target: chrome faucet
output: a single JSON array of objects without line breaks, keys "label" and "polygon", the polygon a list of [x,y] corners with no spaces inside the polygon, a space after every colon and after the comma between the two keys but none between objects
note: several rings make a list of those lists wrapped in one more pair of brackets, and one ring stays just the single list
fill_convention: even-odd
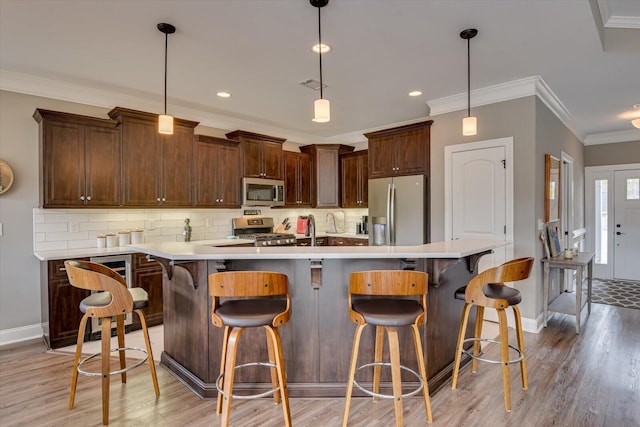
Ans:
[{"label": "chrome faucet", "polygon": [[316,228],[315,219],[313,215],[309,214],[307,218],[307,223],[305,233],[305,237],[307,237],[311,236],[311,246],[316,246]]}]

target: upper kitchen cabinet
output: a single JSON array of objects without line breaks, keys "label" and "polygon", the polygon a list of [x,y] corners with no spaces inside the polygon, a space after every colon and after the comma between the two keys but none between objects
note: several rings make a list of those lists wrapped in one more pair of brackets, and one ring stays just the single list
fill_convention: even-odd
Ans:
[{"label": "upper kitchen cabinet", "polygon": [[368,138],[369,164],[369,178],[375,178],[408,175],[429,174],[430,149],[430,127],[433,121],[427,121],[374,132],[363,134]]},{"label": "upper kitchen cabinet", "polygon": [[40,157],[42,174],[41,178],[40,205],[45,208],[64,207],[87,207],[118,206],[121,202],[120,152],[121,148],[120,131],[115,121],[46,110],[37,109],[32,116],[39,124]]},{"label": "upper kitchen cabinet", "polygon": [[116,107],[109,112],[109,116],[121,123],[122,153],[123,205],[131,207],[182,207],[192,205],[192,172],[194,127],[199,123],[180,119],[174,118],[174,133],[170,135],[158,134],[158,115]]},{"label": "upper kitchen cabinet", "polygon": [[366,208],[368,205],[368,150],[361,150],[341,156],[341,182],[342,190],[341,194],[342,200],[340,205],[344,208]]},{"label": "upper kitchen cabinet", "polygon": [[252,177],[283,180],[283,155],[282,144],[287,140],[285,139],[239,130],[225,134],[228,139],[239,140],[243,159],[243,177]]},{"label": "upper kitchen cabinet", "polygon": [[341,191],[340,184],[340,156],[353,151],[355,147],[335,144],[323,144],[321,145],[309,145],[300,147],[301,152],[311,155],[311,167],[312,171],[311,180],[311,206],[315,208],[329,208],[340,207],[340,195]]},{"label": "upper kitchen cabinet", "polygon": [[284,151],[285,179],[285,205],[290,207],[311,206],[311,158],[310,154]]},{"label": "upper kitchen cabinet", "polygon": [[195,170],[194,191],[194,206],[201,207],[239,208],[242,202],[241,195],[241,154],[238,141],[201,135],[195,135],[194,142],[194,166]]}]

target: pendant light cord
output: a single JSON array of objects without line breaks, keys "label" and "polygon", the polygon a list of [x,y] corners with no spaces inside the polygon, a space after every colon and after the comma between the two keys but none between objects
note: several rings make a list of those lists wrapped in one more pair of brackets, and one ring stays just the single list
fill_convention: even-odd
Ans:
[{"label": "pendant light cord", "polygon": [[165,33],[165,60],[164,69],[165,73],[164,78],[164,113],[166,116],[167,112],[167,62],[168,40],[168,33]]},{"label": "pendant light cord", "polygon": [[322,61],[322,50],[321,27],[321,7],[318,7],[318,23],[319,45],[319,60],[320,82],[320,98],[323,99],[323,84]]},{"label": "pendant light cord", "polygon": [[468,117],[470,117],[470,38],[467,38],[467,42],[468,44],[467,48],[468,52],[467,58],[468,66]]}]

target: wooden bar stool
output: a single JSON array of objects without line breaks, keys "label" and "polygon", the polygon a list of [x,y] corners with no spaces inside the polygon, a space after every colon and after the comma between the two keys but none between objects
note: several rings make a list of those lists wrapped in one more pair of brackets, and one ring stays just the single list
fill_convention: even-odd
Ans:
[{"label": "wooden bar stool", "polygon": [[[423,391],[427,420],[431,423],[432,417],[426,372],[419,329],[426,319],[427,274],[422,272],[398,270],[357,271],[350,275],[349,300],[349,309],[350,319],[357,324],[354,338],[347,390],[343,426],[347,426],[353,385],[374,398],[393,398],[394,403],[396,426],[403,426],[403,408],[402,399]],[[419,371],[418,373],[400,364],[399,345],[397,327],[410,326],[412,330]],[[376,334],[374,354],[374,363],[356,367],[361,336],[366,325],[376,325]],[[367,390],[355,381],[356,371],[369,366],[374,366],[373,390]],[[381,366],[391,366],[393,395],[387,395],[379,393]],[[419,380],[420,386],[411,392],[402,395],[401,370],[411,373]],[[389,341],[390,363],[382,361],[385,330]],[[419,297],[419,300],[404,298],[409,296]],[[373,296],[377,298],[360,298],[356,296]]]},{"label": "wooden bar stool", "polygon": [[[452,389],[456,388],[462,353],[472,356],[472,372],[477,372],[477,360],[502,365],[504,401],[506,411],[511,411],[510,382],[509,364],[519,363],[521,370],[522,388],[526,390],[528,385],[520,309],[516,306],[521,302],[521,293],[516,289],[504,285],[508,282],[514,282],[528,278],[535,258],[528,257],[511,260],[501,265],[487,270],[477,275],[465,286],[458,289],[455,293],[455,298],[465,301],[458,337],[452,382]],[[497,311],[499,323],[499,340],[481,338],[484,311],[486,307],[493,308]],[[500,361],[483,358],[480,345],[482,341],[500,344],[501,352],[501,357]],[[517,340],[517,347],[509,344],[506,309],[513,307]],[[465,339],[465,334],[470,311],[474,304],[477,308],[474,337]],[[473,351],[464,350],[464,342],[473,342]],[[514,350],[519,356],[514,359],[510,359],[509,350]]]},{"label": "wooden bar stool", "polygon": [[[156,396],[160,394],[146,322],[142,309],[148,306],[148,294],[143,288],[128,288],[123,278],[118,273],[103,265],[84,261],[65,261],[65,267],[70,283],[76,287],[93,291],[104,291],[91,294],[80,302],[80,309],[84,314],[80,322],[69,401],[69,409],[73,409],[74,403],[78,374],[102,377],[102,412],[103,424],[107,425],[109,421],[109,401],[110,375],[120,374],[122,383],[126,383],[126,372],[139,366],[148,360]],[[101,353],[97,353],[80,360],[86,324],[89,318],[102,318],[101,341]],[[134,312],[139,316],[145,340],[146,350],[132,347],[125,347],[124,330],[124,316]],[[142,359],[130,366],[126,367],[125,350],[139,351],[146,354],[146,358]],[[101,372],[89,372],[82,369],[83,364],[99,355],[101,359]],[[116,317],[118,348],[110,349],[112,317]],[[110,371],[110,352],[119,352],[120,369],[116,371]]]},{"label": "wooden bar stool", "polygon": [[[220,374],[216,382],[218,395],[216,414],[222,413],[221,427],[229,425],[232,398],[251,399],[273,394],[275,403],[282,403],[285,425],[291,427],[291,419],[281,340],[278,327],[287,323],[290,317],[290,296],[288,292],[288,279],[285,274],[263,271],[243,271],[239,272],[225,272],[210,274],[208,278],[209,291],[212,301],[211,316],[213,325],[225,328],[220,367]],[[247,396],[233,396],[234,369],[247,366],[266,366],[270,368],[273,389],[257,395]],[[256,362],[236,366],[237,347],[240,336],[245,329],[252,327],[263,327],[266,333],[269,362]]]}]

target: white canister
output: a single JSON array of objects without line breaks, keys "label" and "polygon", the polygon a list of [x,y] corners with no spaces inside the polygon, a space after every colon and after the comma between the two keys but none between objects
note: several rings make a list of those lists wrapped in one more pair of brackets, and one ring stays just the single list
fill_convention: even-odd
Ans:
[{"label": "white canister", "polygon": [[118,246],[122,247],[126,246],[130,244],[130,238],[131,236],[129,231],[120,231],[118,234],[118,240],[119,244]]},{"label": "white canister", "polygon": [[131,244],[138,244],[143,243],[143,230],[137,229],[130,231],[131,239]]},{"label": "white canister", "polygon": [[118,246],[118,237],[117,235],[112,233],[108,233],[105,237],[106,237],[106,247],[114,247]]},{"label": "white canister", "polygon": [[96,244],[98,248],[102,248],[106,247],[106,239],[105,235],[98,235],[96,238]]},{"label": "white canister", "polygon": [[573,249],[565,249],[564,254],[564,258],[567,259],[572,259],[574,257],[574,253]]}]

